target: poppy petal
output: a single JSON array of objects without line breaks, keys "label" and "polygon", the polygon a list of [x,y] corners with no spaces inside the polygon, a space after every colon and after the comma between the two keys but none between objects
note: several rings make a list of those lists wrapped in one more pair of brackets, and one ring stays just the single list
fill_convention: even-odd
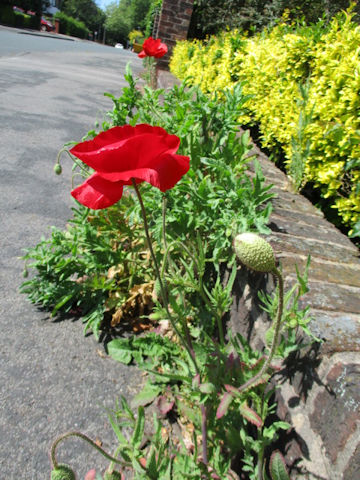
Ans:
[{"label": "poppy petal", "polygon": [[173,154],[165,154],[159,158],[149,167],[132,169],[122,172],[116,172],[113,174],[104,174],[109,181],[114,180],[122,182],[123,184],[130,185],[132,178],[149,183],[163,192],[174,187],[174,186],[190,168],[190,157]]},{"label": "poppy petal", "polygon": [[162,44],[160,39],[155,39],[151,37],[149,37],[149,38],[145,40],[142,47],[145,54],[145,56],[152,56],[156,58],[159,58],[163,56],[167,53],[168,49],[167,45],[163,43]]},{"label": "poppy petal", "polygon": [[111,182],[103,178],[99,174],[95,173],[85,180],[84,183],[75,188],[71,193],[74,198],[82,204],[91,209],[101,209],[106,208],[116,203],[122,197],[123,189],[123,182]]},{"label": "poppy petal", "polygon": [[121,127],[115,127],[107,131],[100,134],[92,140],[80,143],[71,149],[70,152],[99,173],[103,174],[104,178],[110,178],[104,174],[111,173],[112,181],[121,180],[121,175],[117,178],[113,176],[116,172],[122,172],[139,168],[151,167],[158,157],[166,153],[175,153],[178,149],[180,144],[180,140],[177,136],[168,134],[165,130],[160,127],[153,127],[145,124],[141,124],[134,127],[127,126]]}]

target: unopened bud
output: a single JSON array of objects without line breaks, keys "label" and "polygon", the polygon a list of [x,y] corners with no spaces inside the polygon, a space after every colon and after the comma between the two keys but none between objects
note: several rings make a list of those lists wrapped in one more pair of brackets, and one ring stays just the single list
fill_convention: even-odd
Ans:
[{"label": "unopened bud", "polygon": [[51,475],[51,480],[76,480],[75,474],[69,466],[62,464],[61,464],[52,470]]},{"label": "unopened bud", "polygon": [[233,244],[235,252],[239,260],[247,267],[255,271],[267,273],[273,272],[276,267],[275,257],[274,252],[270,244],[258,235],[253,233],[242,233],[235,237]]},{"label": "unopened bud", "polygon": [[56,175],[60,175],[62,172],[62,168],[60,164],[58,163],[56,163],[54,167],[54,171]]}]

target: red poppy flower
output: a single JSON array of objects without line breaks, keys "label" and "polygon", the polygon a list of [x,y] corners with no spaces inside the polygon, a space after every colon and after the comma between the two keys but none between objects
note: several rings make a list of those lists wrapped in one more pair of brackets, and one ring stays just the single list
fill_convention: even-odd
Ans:
[{"label": "red poppy flower", "polygon": [[160,58],[166,54],[168,50],[168,48],[166,44],[162,43],[160,39],[155,39],[151,37],[149,37],[149,38],[145,40],[142,46],[142,50],[138,55],[138,57],[143,58],[147,56],[151,57]]},{"label": "red poppy flower", "polygon": [[127,125],[120,127],[114,127],[98,135],[92,140],[79,143],[69,151],[74,155],[96,171],[80,185],[71,192],[72,196],[85,206],[94,209],[100,209],[108,207],[120,200],[124,185],[131,185],[134,178],[138,184],[145,181],[164,192],[174,186],[189,169],[189,157],[176,154],[180,144],[180,140],[177,136],[168,134],[162,127],[155,127],[145,124],[141,124],[134,127]]}]

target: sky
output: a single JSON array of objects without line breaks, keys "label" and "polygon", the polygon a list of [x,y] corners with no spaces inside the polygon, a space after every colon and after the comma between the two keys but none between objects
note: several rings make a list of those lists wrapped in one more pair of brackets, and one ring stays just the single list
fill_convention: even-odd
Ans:
[{"label": "sky", "polygon": [[96,0],[96,4],[102,9],[105,10],[106,6],[109,5],[109,4],[114,2],[114,0]]}]

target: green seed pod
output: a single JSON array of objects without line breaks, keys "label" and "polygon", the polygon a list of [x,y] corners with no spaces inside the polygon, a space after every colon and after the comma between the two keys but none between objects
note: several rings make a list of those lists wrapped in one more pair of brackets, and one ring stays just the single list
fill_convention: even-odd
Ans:
[{"label": "green seed pod", "polygon": [[70,467],[64,464],[59,465],[51,471],[51,480],[76,480],[75,474]]},{"label": "green seed pod", "polygon": [[28,277],[29,273],[26,267],[23,271],[23,277],[26,278]]},{"label": "green seed pod", "polygon": [[160,281],[157,279],[156,278],[154,285],[154,293],[156,298],[158,299],[162,299],[162,292],[160,284]]},{"label": "green seed pod", "polygon": [[58,162],[56,165],[55,163],[54,170],[54,171],[56,175],[60,175],[62,172],[62,168],[60,164]]},{"label": "green seed pod", "polygon": [[235,252],[239,260],[247,267],[255,271],[267,273],[273,272],[276,267],[275,257],[274,252],[270,244],[262,238],[253,233],[244,233],[236,236],[233,243]]},{"label": "green seed pod", "polygon": [[104,475],[103,480],[122,480],[122,474],[116,471],[114,471],[111,473],[107,471],[106,471]]}]

